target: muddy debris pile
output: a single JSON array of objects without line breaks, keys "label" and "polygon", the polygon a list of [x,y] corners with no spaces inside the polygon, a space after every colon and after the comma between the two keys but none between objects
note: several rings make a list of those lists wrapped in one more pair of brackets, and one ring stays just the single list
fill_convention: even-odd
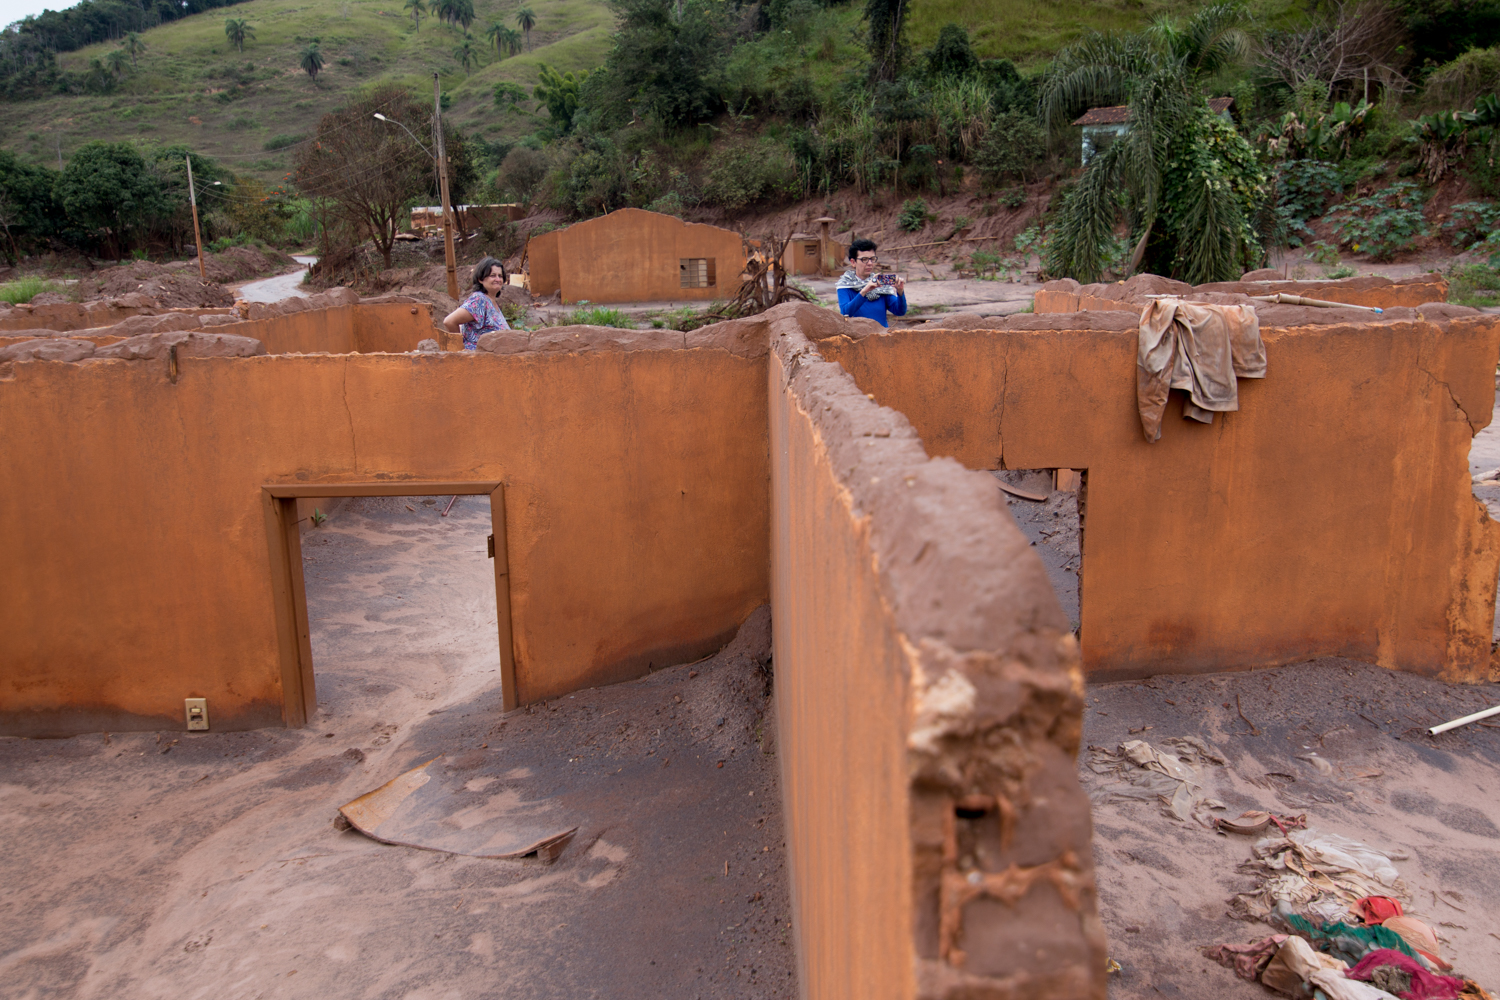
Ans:
[{"label": "muddy debris pile", "polygon": [[[1086,768],[1100,778],[1090,797],[1097,803],[1122,797],[1160,802],[1163,815],[1223,836],[1227,845],[1242,843],[1238,837],[1256,837],[1237,871],[1255,879],[1255,887],[1228,900],[1230,917],[1270,926],[1272,933],[1247,942],[1228,941],[1201,947],[1202,955],[1283,996],[1331,1000],[1494,1000],[1484,988],[1456,968],[1430,923],[1409,913],[1415,895],[1394,864],[1410,857],[1384,853],[1359,841],[1310,826],[1307,813],[1290,815],[1254,808],[1232,816],[1227,805],[1204,790],[1215,787],[1209,773],[1226,765],[1226,756],[1198,737],[1124,740],[1117,748],[1090,746]],[[1314,752],[1301,757],[1323,774],[1333,767]]]}]

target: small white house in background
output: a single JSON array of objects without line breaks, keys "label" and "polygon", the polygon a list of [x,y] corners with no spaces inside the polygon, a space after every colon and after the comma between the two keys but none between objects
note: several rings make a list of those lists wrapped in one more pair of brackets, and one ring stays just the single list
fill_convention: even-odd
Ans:
[{"label": "small white house in background", "polygon": [[[1130,111],[1128,106],[1094,107],[1071,124],[1082,127],[1081,152],[1082,164],[1086,166],[1092,156],[1106,141],[1125,135],[1129,130]],[[1214,112],[1228,119],[1229,109],[1233,103],[1233,97],[1222,97],[1208,100],[1208,104]]]}]

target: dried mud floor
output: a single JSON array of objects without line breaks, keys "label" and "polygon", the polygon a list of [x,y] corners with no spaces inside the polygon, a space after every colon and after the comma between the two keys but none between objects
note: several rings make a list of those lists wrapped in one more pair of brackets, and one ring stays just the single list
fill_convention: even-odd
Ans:
[{"label": "dried mud floor", "polygon": [[[437,513],[447,497],[351,500],[302,536],[320,709],[307,729],[234,733],[94,734],[63,740],[0,739],[0,998],[410,999],[786,997],[795,993],[772,720],[768,704],[769,614],[762,608],[717,657],[501,716],[493,577],[484,549],[490,514],[484,498],[461,498],[447,519]],[[337,806],[442,753],[440,766],[472,773],[469,787],[518,788],[525,795],[557,795],[573,806],[580,829],[554,865],[488,860],[385,845],[332,825]]]},{"label": "dried mud floor", "polygon": [[[1357,839],[1392,855],[1412,897],[1408,911],[1432,926],[1457,971],[1500,993],[1500,719],[1432,737],[1425,728],[1500,703],[1500,684],[1463,687],[1334,657],[1280,668],[1191,677],[1165,676],[1089,687],[1079,776],[1093,803],[1094,848],[1101,913],[1119,974],[1110,977],[1110,1000],[1156,1000],[1163,997],[1246,998],[1281,996],[1202,957],[1199,948],[1224,942],[1247,943],[1273,932],[1270,926],[1233,919],[1228,903],[1235,894],[1256,889],[1257,879],[1238,872],[1256,838],[1221,834],[1170,817],[1158,803],[1111,798],[1119,779],[1089,769],[1090,746],[1113,748],[1125,740],[1197,735],[1229,760],[1203,773],[1205,794],[1227,803],[1227,817],[1252,808],[1306,816],[1309,826]],[[1064,609],[1076,627],[1080,619],[1077,571],[1082,556],[1077,493],[1053,491],[1043,503],[1007,497],[1011,511],[1041,558]],[[1500,467],[1500,429],[1492,425],[1477,436],[1471,454],[1472,473]],[[1041,471],[996,474],[1014,485],[1045,494],[1051,482]],[[1475,485],[1475,495],[1500,516],[1500,483]],[[1332,766],[1328,775],[1307,758],[1316,755]]]}]

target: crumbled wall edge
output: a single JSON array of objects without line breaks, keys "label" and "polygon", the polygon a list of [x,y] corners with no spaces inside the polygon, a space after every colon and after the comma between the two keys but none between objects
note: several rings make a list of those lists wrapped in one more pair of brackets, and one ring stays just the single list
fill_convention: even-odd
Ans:
[{"label": "crumbled wall edge", "polygon": [[[907,748],[915,900],[941,898],[937,920],[960,921],[966,900],[942,891],[958,874],[934,833],[960,800],[989,801],[1003,814],[1030,799],[1029,785],[1043,741],[1071,761],[1081,741],[1083,681],[1079,652],[1039,560],[1010,518],[994,484],[951,459],[929,457],[905,416],[868,398],[841,367],[823,359],[809,335],[838,335],[815,307],[792,305],[768,312],[771,340],[787,381],[785,387],[815,427],[855,517],[865,519],[883,599],[903,644],[911,680]],[[1030,1000],[1103,1000],[1106,991],[1105,938],[1097,910],[1091,855],[1085,842],[1032,869],[1011,869],[994,877],[1049,880],[1077,914],[1081,950],[1091,957],[1086,965],[1000,977],[970,975],[941,957],[917,958],[918,996],[926,1000],[1026,998]],[[1077,783],[1052,808],[1087,817],[1088,803]]]}]

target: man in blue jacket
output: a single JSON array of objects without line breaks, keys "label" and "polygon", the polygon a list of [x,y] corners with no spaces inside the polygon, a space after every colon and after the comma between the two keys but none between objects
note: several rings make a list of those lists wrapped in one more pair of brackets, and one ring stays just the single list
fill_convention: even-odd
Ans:
[{"label": "man in blue jacket", "polygon": [[858,239],[851,242],[848,253],[851,266],[837,283],[840,312],[846,316],[872,319],[884,326],[888,326],[887,313],[902,317],[908,309],[904,293],[905,280],[898,276],[893,286],[878,284],[874,279],[880,268],[876,243],[867,239]]}]

